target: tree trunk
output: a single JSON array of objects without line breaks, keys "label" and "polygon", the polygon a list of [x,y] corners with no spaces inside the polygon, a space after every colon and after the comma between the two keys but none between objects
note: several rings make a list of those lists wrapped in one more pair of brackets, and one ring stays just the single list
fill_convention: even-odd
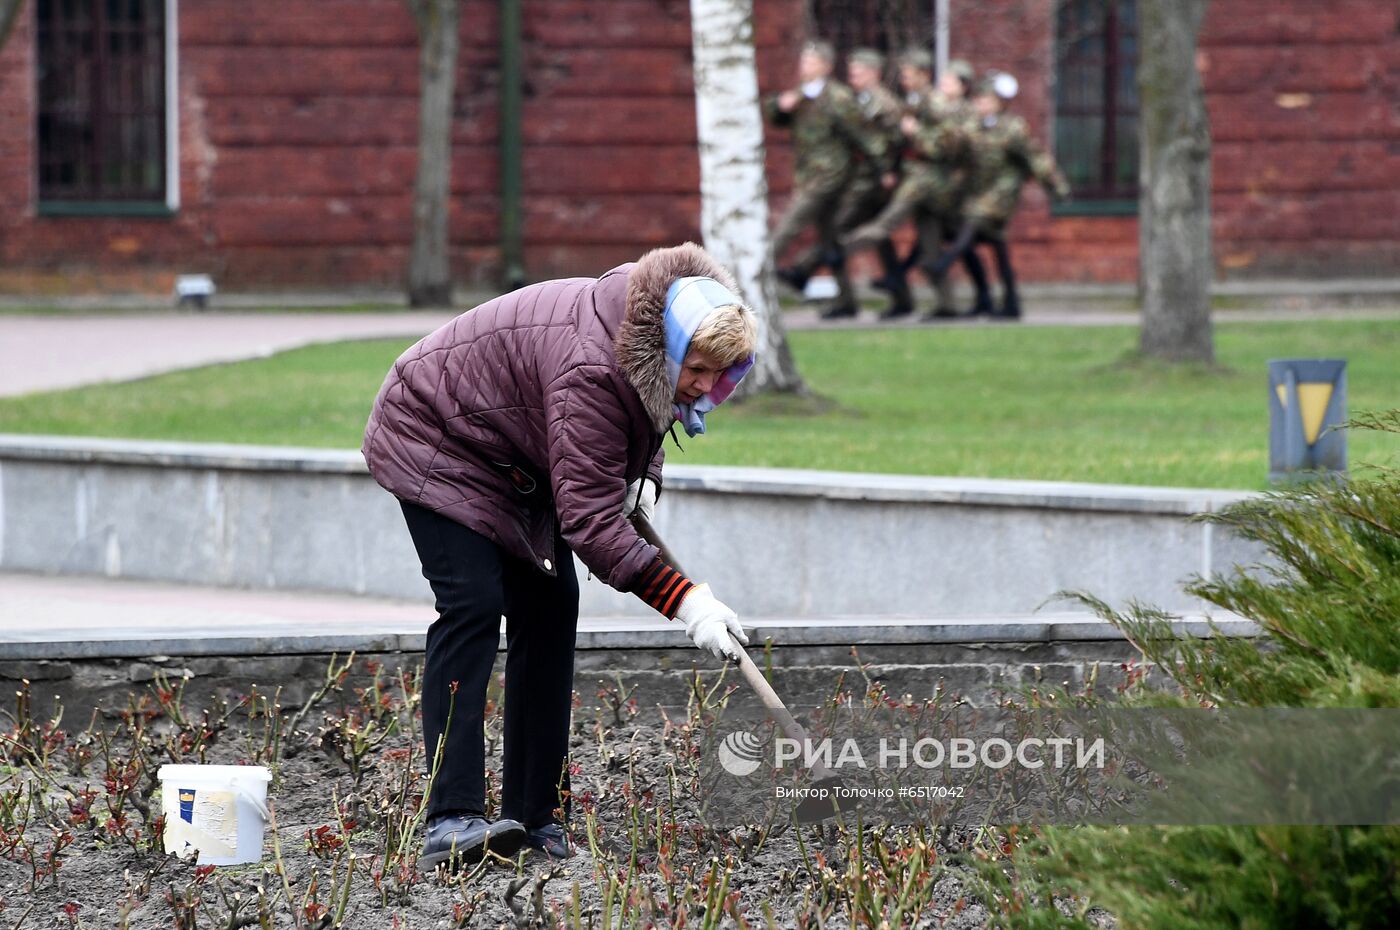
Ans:
[{"label": "tree trunk", "polygon": [[1174,361],[1213,361],[1213,342],[1209,291],[1213,269],[1210,221],[1210,136],[1201,83],[1196,61],[1199,31],[1208,0],[1139,0],[1141,141],[1140,184],[1140,288],[1143,317],[1140,344],[1142,354]]},{"label": "tree trunk", "polygon": [[408,0],[418,25],[420,44],[420,106],[418,160],[413,209],[414,231],[408,281],[408,300],[412,307],[444,307],[452,305],[452,283],[448,252],[451,154],[451,125],[459,42],[459,9],[457,0]]},{"label": "tree trunk", "polygon": [[701,171],[702,235],[706,249],[735,275],[743,295],[760,319],[760,336],[757,363],[740,388],[743,395],[765,392],[806,392],[788,346],[769,260],[768,206],[762,121],[760,113],[753,36],[753,0],[691,0],[698,141]]}]

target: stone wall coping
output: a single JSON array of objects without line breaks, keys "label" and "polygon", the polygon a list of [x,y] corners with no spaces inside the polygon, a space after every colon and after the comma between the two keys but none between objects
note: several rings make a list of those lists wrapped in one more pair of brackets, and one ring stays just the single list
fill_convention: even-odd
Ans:
[{"label": "stone wall coping", "polygon": [[[318,621],[312,634],[305,624],[223,624],[210,629],[126,628],[120,636],[94,637],[91,629],[37,631],[0,640],[0,660],[47,660],[173,656],[308,654],[336,652],[422,652],[426,641],[421,624],[388,623],[368,626],[361,620],[341,623]],[[805,619],[762,618],[745,625],[757,657],[765,640],[771,637],[775,649],[821,646],[968,644],[1013,644],[1123,640],[1121,632],[1092,614],[1071,612],[1040,615],[955,618],[863,618]],[[583,619],[575,639],[577,650],[693,649],[682,628],[673,622],[619,619]],[[1205,637],[1216,631],[1228,636],[1254,637],[1260,632],[1254,623],[1229,613],[1212,617],[1196,614],[1183,616],[1171,624],[1178,636]]]},{"label": "stone wall coping", "polygon": [[[721,494],[762,495],[846,501],[970,505],[1155,514],[1188,514],[1214,512],[1231,503],[1253,496],[1253,492],[1222,490],[1023,480],[918,476],[722,466],[668,465],[664,474],[668,489]],[[0,459],[239,471],[358,475],[367,474],[359,451],[287,447],[6,434],[0,434]]]}]

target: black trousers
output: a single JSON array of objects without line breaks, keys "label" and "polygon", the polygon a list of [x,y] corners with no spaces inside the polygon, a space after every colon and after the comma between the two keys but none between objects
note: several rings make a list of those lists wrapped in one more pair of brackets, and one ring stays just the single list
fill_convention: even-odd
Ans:
[{"label": "black trousers", "polygon": [[485,814],[485,752],[483,724],[487,688],[498,649],[501,616],[507,617],[504,699],[503,765],[500,815],[536,827],[556,819],[556,808],[565,807],[560,792],[568,789],[567,760],[579,592],[572,554],[560,538],[555,543],[556,577],[549,577],[531,563],[505,554],[490,540],[459,523],[417,505],[401,502],[406,522],[436,600],[438,619],[428,629],[422,698],[423,728],[429,768],[442,735],[446,732],[440,768],[430,796],[428,816],[452,813]]}]

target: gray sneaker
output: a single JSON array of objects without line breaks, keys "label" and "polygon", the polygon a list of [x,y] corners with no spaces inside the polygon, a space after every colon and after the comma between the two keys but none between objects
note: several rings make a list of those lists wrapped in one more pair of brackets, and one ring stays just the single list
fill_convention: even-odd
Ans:
[{"label": "gray sneaker", "polygon": [[476,815],[446,815],[429,819],[419,863],[422,868],[429,871],[442,862],[451,860],[453,864],[473,864],[480,861],[488,851],[506,858],[511,858],[519,851],[526,838],[525,827],[515,820],[503,819],[492,822]]}]

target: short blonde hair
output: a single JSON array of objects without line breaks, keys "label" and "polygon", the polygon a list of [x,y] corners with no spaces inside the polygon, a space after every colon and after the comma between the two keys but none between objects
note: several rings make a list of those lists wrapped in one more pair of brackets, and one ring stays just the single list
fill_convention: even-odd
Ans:
[{"label": "short blonde hair", "polygon": [[693,334],[689,346],[690,350],[702,352],[723,365],[730,366],[746,359],[755,354],[757,341],[757,327],[754,313],[740,304],[731,304],[718,307],[705,318]]}]

